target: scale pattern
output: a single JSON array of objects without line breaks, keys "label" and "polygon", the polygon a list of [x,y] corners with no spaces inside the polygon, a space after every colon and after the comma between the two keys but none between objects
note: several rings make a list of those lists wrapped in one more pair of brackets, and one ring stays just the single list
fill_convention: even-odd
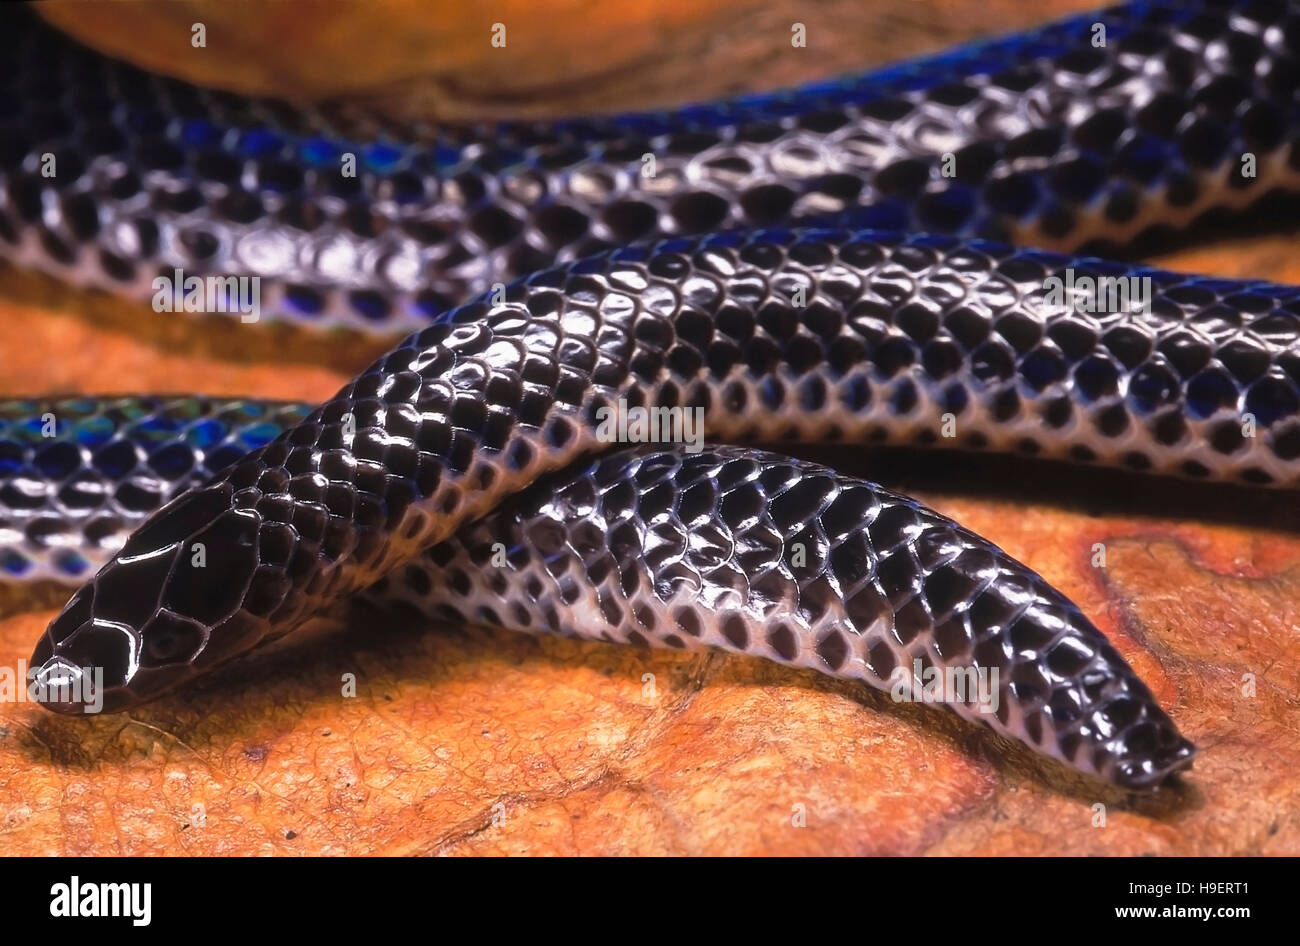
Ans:
[{"label": "scale pattern", "polygon": [[583,469],[547,478],[504,507],[380,581],[370,595],[403,601],[432,617],[610,642],[681,649],[718,648],[867,683],[914,700],[928,687],[932,700],[1082,771],[1130,788],[1151,788],[1190,764],[1194,752],[1128,665],[1075,606],[1031,571],[986,541],[915,501],[813,464],[741,448],[709,448],[699,453],[655,447],[612,454]]},{"label": "scale pattern", "polygon": [[153,396],[97,398],[88,397],[0,400],[0,582],[47,581],[80,583],[100,568],[145,518],[185,490],[203,483],[251,450],[264,445],[310,413],[307,405],[240,399]]},{"label": "scale pattern", "polygon": [[[1125,5],[883,70],[788,91],[656,113],[460,129],[376,128],[337,108],[303,109],[205,91],[107,60],[58,36],[25,10],[0,9],[0,76],[14,92],[0,103],[0,256],[79,284],[152,300],[155,276],[259,276],[264,317],[411,335],[319,408],[174,400],[8,404],[0,408],[0,575],[66,581],[126,540],[50,626],[32,656],[46,682],[104,670],[106,709],[128,709],[284,633],[351,593],[371,589],[510,626],[673,646],[717,645],[883,684],[885,665],[999,670],[1001,705],[992,715],[954,707],[1075,767],[1129,787],[1150,787],[1189,764],[1193,751],[1126,665],[1069,602],[992,546],[909,500],[806,464],[731,447],[618,454],[586,466],[608,443],[603,408],[697,410],[705,435],[720,442],[895,442],[1022,452],[1159,473],[1292,487],[1300,480],[1300,290],[1263,283],[1208,279],[982,242],[985,235],[1065,249],[1131,239],[1299,186],[1300,9],[1272,0],[1155,0]],[[488,529],[512,537],[509,567],[468,576]],[[839,228],[695,233],[832,217]],[[818,553],[801,574],[784,557],[804,537]]]},{"label": "scale pattern", "polygon": [[[536,274],[513,287],[505,302],[475,301],[402,343],[300,423],[147,520],[112,561],[78,592],[38,645],[32,662],[60,675],[93,665],[106,670],[106,706],[123,709],[290,630],[343,595],[361,590],[538,478],[605,448],[601,409],[679,407],[698,411],[703,433],[722,441],[896,441],[1002,448],[1023,443],[1046,455],[1115,462],[1150,470],[1294,485],[1300,425],[1297,290],[1264,284],[1204,280],[1143,268],[1131,272],[1151,280],[1150,313],[1087,313],[1051,299],[1050,277],[1081,279],[1129,273],[1120,266],[975,241],[819,230],[727,234],[622,250]],[[219,568],[191,567],[196,542]],[[1254,436],[1244,437],[1242,410],[1253,412]]]},{"label": "scale pattern", "polygon": [[[486,516],[380,580],[361,594],[382,608],[401,603],[434,620],[488,624],[516,631],[676,649],[717,648],[868,683],[904,699],[937,703],[1080,770],[1130,788],[1150,788],[1190,765],[1194,752],[1131,669],[1078,609],[1031,571],[989,543],[913,500],[813,464],[741,448],[647,448],[610,454],[592,464],[546,477]],[[129,499],[105,476],[67,477],[90,502],[68,502],[57,516],[32,516],[26,529],[0,528],[0,562],[28,561],[44,570],[8,569],[6,576],[69,582],[119,548],[129,526],[239,446],[307,414],[306,405],[121,398],[99,403],[89,399],[0,403],[0,417],[17,429],[22,417],[63,418],[53,444],[95,443],[150,469],[123,479],[141,491]],[[165,451],[173,458],[160,473],[155,457]],[[75,529],[95,538],[88,546]]]},{"label": "scale pattern", "polygon": [[150,75],[78,46],[13,4],[0,11],[0,79],[11,92],[0,105],[0,254],[68,281],[154,301],[157,276],[259,276],[261,317],[397,335],[500,281],[636,240],[838,216],[837,225],[985,237],[1069,251],[1098,240],[1125,245],[1153,226],[1180,227],[1212,208],[1242,208],[1277,188],[1300,187],[1296,92],[1300,90],[1300,19],[1294,4],[1264,0],[1161,0],[1128,4],[872,72],[788,90],[658,112],[462,128],[391,128],[336,108],[304,109],[269,100],[249,100]]}]

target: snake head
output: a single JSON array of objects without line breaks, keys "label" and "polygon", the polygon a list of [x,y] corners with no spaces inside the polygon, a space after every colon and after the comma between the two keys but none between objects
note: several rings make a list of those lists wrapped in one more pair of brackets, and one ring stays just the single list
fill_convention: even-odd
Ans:
[{"label": "snake head", "polygon": [[52,711],[70,713],[124,710],[151,699],[221,661],[249,649],[267,634],[268,621],[246,610],[257,565],[258,514],[253,510],[234,506],[229,483],[218,483],[186,494],[159,510],[130,537],[120,552],[75,594],[38,642],[32,657],[38,699]]}]

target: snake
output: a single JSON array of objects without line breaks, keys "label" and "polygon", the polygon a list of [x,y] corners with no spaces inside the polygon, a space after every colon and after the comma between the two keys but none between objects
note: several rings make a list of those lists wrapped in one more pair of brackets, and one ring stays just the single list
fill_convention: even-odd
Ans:
[{"label": "snake", "polygon": [[[0,69],[11,92],[0,105],[0,257],[79,287],[150,301],[157,276],[257,276],[266,321],[402,339],[320,406],[192,396],[17,398],[0,403],[0,574],[5,582],[53,581],[77,589],[32,652],[49,710],[84,713],[69,693],[92,686],[104,711],[128,711],[292,631],[354,595],[401,601],[432,617],[649,647],[721,649],[914,693],[932,673],[994,682],[984,697],[941,689],[934,701],[1082,774],[1134,790],[1178,783],[1197,751],[1102,632],[1034,570],[918,501],[820,465],[768,452],[781,444],[913,445],[1017,453],[1163,475],[1294,489],[1300,474],[1300,288],[1171,272],[1090,255],[1297,190],[1300,7],[1266,0],[1133,2],[847,78],[675,109],[547,122],[401,129],[340,109],[244,98],[152,75],[79,46],[23,11],[5,10]],[[604,420],[634,414],[696,421],[699,440],[611,435]]]}]

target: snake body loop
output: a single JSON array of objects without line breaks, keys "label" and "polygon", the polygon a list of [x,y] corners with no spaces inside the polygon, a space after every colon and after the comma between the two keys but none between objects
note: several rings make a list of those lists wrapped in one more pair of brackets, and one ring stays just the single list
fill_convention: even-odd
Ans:
[{"label": "snake body loop", "polygon": [[[1300,80],[1300,23],[1289,3],[1157,0],[1119,6],[857,76],[677,110],[474,128],[355,128],[335,109],[306,109],[268,100],[248,100],[148,74],[75,45],[15,5],[0,11],[0,74],[11,91],[0,112],[0,254],[68,281],[151,302],[160,276],[259,276],[262,317],[392,335],[413,331],[439,312],[499,282],[638,240],[831,216],[852,227],[976,236],[1067,251],[1093,243],[1126,244],[1153,227],[1181,227],[1212,208],[1243,208],[1275,189],[1298,189],[1296,93]],[[355,177],[340,172],[348,155],[356,159]]]},{"label": "snake body loop", "polygon": [[[536,479],[603,449],[595,419],[612,404],[700,409],[708,436],[738,442],[798,438],[859,443],[892,438],[939,443],[943,417],[956,418],[962,446],[1006,446],[1024,440],[1049,454],[1121,461],[1162,472],[1200,472],[1293,482],[1295,467],[1285,456],[1299,427],[1300,395],[1292,370],[1300,317],[1287,311],[1296,291],[1262,284],[1216,284],[1151,270],[1153,320],[1126,313],[1083,314],[1045,299],[1050,277],[1067,267],[1100,276],[1106,265],[978,242],[836,231],[777,232],[667,241],[541,272],[514,286],[504,303],[475,302],[405,341],[301,422],[150,517],[54,621],[32,657],[49,679],[104,667],[104,707],[126,709],[285,632],[343,595],[364,589]],[[928,585],[922,559],[909,552],[877,591],[911,595],[917,614],[890,610],[894,627],[938,633],[937,617],[954,608],[977,634],[1013,630],[977,607],[987,568],[950,593]],[[1246,363],[1259,372],[1199,421],[1196,377],[1231,378]],[[1135,771],[1165,775],[1191,757],[1175,728],[1160,725],[1162,737]],[[1247,402],[1265,410],[1261,436],[1221,444],[1192,424],[1239,424]],[[1133,785],[1149,779],[1114,775],[1114,727],[1104,726],[1098,768],[1071,753],[1072,763]],[[873,624],[848,622],[846,642],[871,647]],[[192,567],[193,549],[201,547],[221,575]],[[655,590],[665,608],[678,592],[671,582]],[[1198,369],[1183,378],[1168,350]],[[1240,304],[1230,320],[1219,291]],[[1140,718],[1165,719],[1150,700]],[[871,554],[859,548],[858,568],[870,571]],[[1058,611],[1045,626],[1061,631]],[[809,304],[789,302],[801,288]]]},{"label": "snake body loop", "polygon": [[[1073,605],[995,547],[907,499],[815,466],[730,446],[623,453],[589,464],[609,446],[599,421],[609,409],[689,410],[712,442],[903,443],[1022,452],[1164,474],[1294,487],[1300,474],[1300,290],[1259,282],[1208,279],[983,241],[982,235],[1074,248],[1102,239],[1124,244],[1154,226],[1182,226],[1212,208],[1241,208],[1275,189],[1294,190],[1300,17],[1285,3],[1138,2],[860,77],[679,111],[352,143],[321,114],[211,94],[105,61],[28,22],[1,61],[21,92],[0,115],[0,254],[74,282],[145,298],[158,271],[262,277],[264,315],[326,326],[417,330],[311,413],[266,406],[274,438],[235,458],[242,422],[211,405],[168,405],[147,416],[194,413],[158,443],[123,448],[164,480],[155,498],[176,497],[140,524],[51,624],[32,657],[47,682],[104,670],[104,707],[130,708],[292,629],[345,596],[371,588],[502,625],[672,646],[715,645],[886,684],[885,664],[1002,672],[1001,709],[982,721],[1076,768],[1130,787],[1152,787],[1188,765],[1193,751],[1144,686]],[[105,479],[103,428],[80,431],[74,407],[58,446],[25,438],[28,416],[0,446],[0,535],[18,536],[0,563],[58,578],[91,562],[50,537],[75,536]],[[687,233],[832,215],[852,226]],[[482,569],[482,538],[510,536],[511,568]],[[789,545],[804,541],[819,552],[801,572],[788,562]],[[72,170],[45,179],[38,164],[50,152]],[[337,174],[341,154],[362,155],[357,178]],[[448,309],[448,304],[522,273],[528,276]],[[1133,289],[1121,299],[1095,290],[1118,283]],[[1087,305],[1065,287],[1093,286]],[[106,551],[122,534],[100,526]],[[194,568],[194,549],[217,568]]]},{"label": "snake body loop", "polygon": [[[433,620],[482,623],[519,631],[684,650],[711,648],[762,658],[884,688],[896,698],[938,703],[1082,771],[1131,788],[1150,788],[1189,765],[1195,753],[1141,681],[1083,614],[1042,578],[979,537],[911,499],[810,463],[741,448],[646,448],[615,453],[542,479],[480,520],[380,579],[362,594],[381,608],[401,602]],[[12,574],[70,583],[112,553],[147,510],[203,481],[240,444],[301,420],[309,406],[253,402],[123,398],[0,403],[0,454],[22,473],[10,479],[38,499],[29,515],[11,507],[0,521],[0,533],[16,533],[0,562]],[[60,481],[50,475],[53,462],[74,452],[92,456]],[[32,419],[62,417],[56,437],[36,439]],[[112,457],[118,475],[106,475],[92,457]]]}]

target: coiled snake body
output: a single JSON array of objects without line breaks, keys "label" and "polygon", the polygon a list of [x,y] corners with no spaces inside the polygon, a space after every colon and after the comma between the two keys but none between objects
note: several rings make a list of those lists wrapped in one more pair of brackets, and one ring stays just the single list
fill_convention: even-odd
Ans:
[{"label": "coiled snake body", "polygon": [[[1120,242],[1294,185],[1300,11],[1283,3],[1135,3],[865,76],[680,111],[349,145],[318,115],[204,92],[103,60],[26,21],[7,31],[4,61],[16,91],[0,114],[0,253],[81,284],[148,299],[157,273],[259,275],[265,317],[378,331],[419,328],[322,406],[141,399],[8,402],[0,410],[0,567],[15,576],[77,580],[111,556],[51,624],[32,657],[50,684],[102,670],[105,709],[128,709],[292,629],[354,591],[399,595],[428,611],[527,630],[676,647],[717,646],[886,686],[932,667],[994,676],[995,707],[949,697],[952,708],[1075,768],[1129,787],[1153,787],[1190,764],[1194,752],[1145,686],[1080,611],[1023,564],[917,502],[821,467],[740,446],[783,442],[896,442],[1031,453],[1159,473],[1291,487],[1300,479],[1300,289],[1190,276],[984,241],[988,236],[1073,250],[1102,239]],[[714,446],[666,445],[611,453],[598,421],[612,408],[691,410]],[[1141,311],[1113,302],[1084,306],[1062,286],[1115,284],[1137,287]],[[836,226],[754,230],[754,226],[835,218]],[[338,174],[341,153],[360,156],[356,178]],[[52,152],[65,170],[44,179],[39,162]],[[196,545],[216,567],[191,567]]]}]

